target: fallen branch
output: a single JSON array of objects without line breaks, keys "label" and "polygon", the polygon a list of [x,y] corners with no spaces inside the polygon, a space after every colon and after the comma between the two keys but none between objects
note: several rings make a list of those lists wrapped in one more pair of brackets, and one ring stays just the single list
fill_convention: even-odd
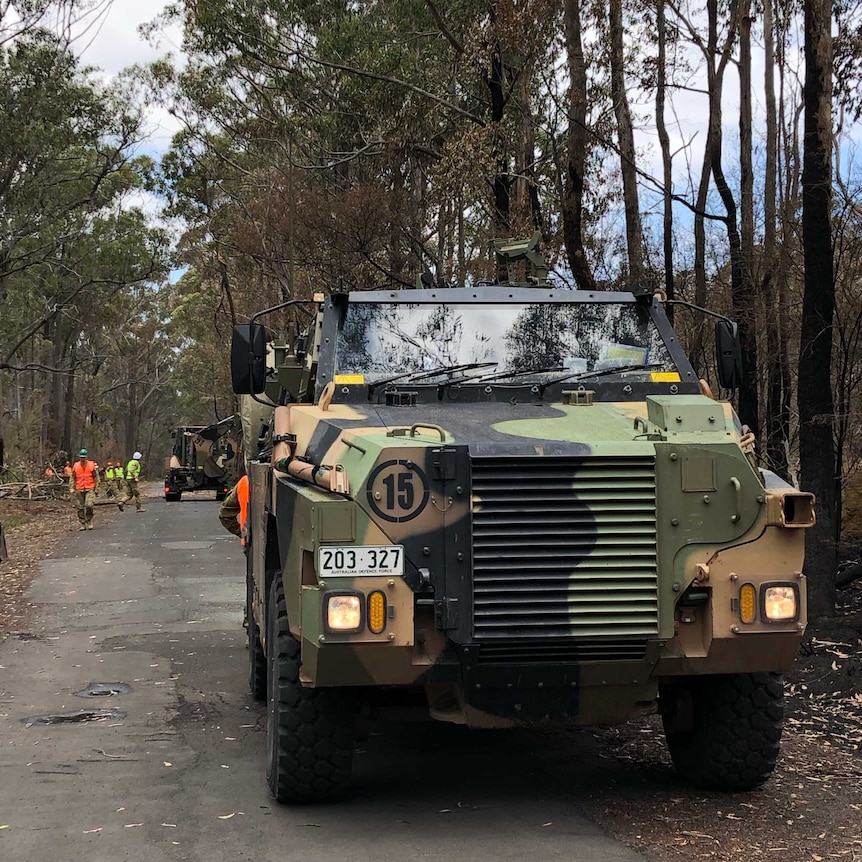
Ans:
[{"label": "fallen branch", "polygon": [[839,568],[836,578],[836,587],[839,589],[846,587],[858,579],[862,577],[862,561],[854,561]]}]

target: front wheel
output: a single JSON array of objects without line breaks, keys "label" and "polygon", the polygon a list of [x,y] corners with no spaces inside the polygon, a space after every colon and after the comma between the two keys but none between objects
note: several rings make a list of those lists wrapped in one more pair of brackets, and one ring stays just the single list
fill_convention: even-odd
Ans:
[{"label": "front wheel", "polygon": [[763,784],[772,774],[779,753],[784,715],[783,681],[781,675],[772,673],[743,673],[666,680],[660,687],[660,702],[667,745],[676,770],[683,778],[697,787],[725,791],[746,791]]},{"label": "front wheel", "polygon": [[280,803],[305,803],[330,801],[343,796],[349,791],[352,769],[354,705],[351,694],[343,689],[307,688],[300,683],[301,655],[300,643],[290,634],[282,579],[277,575],[273,580],[266,612],[268,688],[267,744],[267,780],[273,796]]}]

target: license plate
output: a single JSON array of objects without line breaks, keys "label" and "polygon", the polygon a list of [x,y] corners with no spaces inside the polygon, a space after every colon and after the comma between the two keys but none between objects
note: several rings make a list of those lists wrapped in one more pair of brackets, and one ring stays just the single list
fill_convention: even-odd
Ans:
[{"label": "license plate", "polygon": [[342,547],[326,546],[318,549],[318,573],[320,577],[354,576],[399,576],[403,574],[403,565],[404,551],[403,546],[358,546]]}]

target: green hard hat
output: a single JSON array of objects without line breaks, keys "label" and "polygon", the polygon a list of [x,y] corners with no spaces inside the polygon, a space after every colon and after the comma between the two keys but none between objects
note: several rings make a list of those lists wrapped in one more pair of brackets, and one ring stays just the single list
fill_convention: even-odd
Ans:
[{"label": "green hard hat", "polygon": [[89,454],[87,449],[86,448],[82,448],[78,453],[78,457],[85,457]]}]

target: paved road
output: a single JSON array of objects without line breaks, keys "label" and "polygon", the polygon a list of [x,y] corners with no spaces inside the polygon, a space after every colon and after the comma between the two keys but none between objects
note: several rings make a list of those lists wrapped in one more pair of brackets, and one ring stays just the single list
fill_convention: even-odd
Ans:
[{"label": "paved road", "polygon": [[[578,812],[578,792],[569,793],[571,776],[555,762],[553,743],[529,734],[477,733],[433,723],[378,728],[356,753],[354,796],[340,805],[287,808],[272,803],[263,778],[264,713],[248,694],[242,613],[244,563],[237,542],[220,528],[215,501],[189,498],[175,504],[151,499],[144,514],[98,511],[95,531],[72,534],[54,558],[46,561],[30,595],[42,607],[29,629],[0,644],[0,858],[25,862],[38,859],[124,862],[278,860],[309,862],[404,860],[503,862],[510,860],[634,862],[643,858],[605,836]],[[30,726],[23,720],[48,713],[115,708],[127,714],[99,721]],[[91,683],[120,683],[131,685],[132,693],[85,699],[73,695]]]}]

